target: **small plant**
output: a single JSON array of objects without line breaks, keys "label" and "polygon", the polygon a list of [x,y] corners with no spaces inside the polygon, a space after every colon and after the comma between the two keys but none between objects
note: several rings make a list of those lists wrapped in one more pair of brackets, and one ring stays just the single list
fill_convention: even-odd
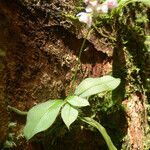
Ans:
[{"label": "small plant", "polygon": [[[82,81],[76,88],[74,93],[68,96],[63,100],[63,99],[48,100],[48,101],[37,105],[33,107],[28,111],[27,116],[27,122],[24,129],[24,134],[27,140],[31,139],[34,135],[40,132],[47,130],[55,121],[58,115],[61,115],[61,117],[63,121],[69,130],[71,124],[76,120],[78,119],[96,128],[102,135],[106,142],[108,146],[109,150],[117,150],[103,126],[93,119],[88,117],[84,117],[80,112],[82,107],[90,106],[90,104],[88,100],[90,96],[103,92],[111,91],[115,89],[120,83],[120,79],[112,77],[107,75],[99,78],[87,78]],[[93,23],[98,14],[106,14],[110,12],[112,9],[112,15],[119,14],[122,8],[129,4],[129,3],[136,2],[142,2],[147,5],[149,6],[150,5],[149,0],[107,0],[103,1],[95,0],[84,0],[85,6],[86,4],[85,12],[81,12],[77,14],[79,21],[86,24],[88,28],[93,27],[91,26],[95,27],[94,23]],[[91,30],[89,30],[86,37],[85,38],[79,52],[79,60],[80,62],[81,53],[82,53],[85,42],[85,41]],[[75,81],[77,72],[77,67],[75,73],[72,83],[72,85]]]},{"label": "small plant", "polygon": [[[99,78],[87,78],[82,81],[76,88],[74,93],[68,96],[63,100],[63,99],[48,100],[48,101],[37,105],[32,108],[31,108],[27,114],[27,122],[24,129],[24,134],[27,140],[31,139],[34,135],[40,132],[47,130],[55,121],[58,115],[61,115],[61,117],[63,121],[69,130],[71,124],[76,120],[78,119],[96,128],[102,135],[106,142],[109,149],[110,150],[117,150],[103,126],[93,119],[88,117],[84,117],[80,112],[82,107],[90,106],[90,104],[88,100],[90,96],[103,92],[111,91],[115,89],[120,83],[120,79],[112,77],[107,75]],[[149,0],[101,0],[103,1],[97,0],[83,0],[86,6],[85,11],[86,12],[81,12],[77,14],[79,21],[86,24],[88,28],[94,27],[95,28],[94,22],[96,18],[99,14],[108,14],[106,13],[112,12],[110,16],[112,16],[120,13],[123,7],[124,7],[130,3],[135,2],[142,2],[148,6],[150,6],[150,4]],[[79,53],[79,63],[80,61],[81,53],[82,53],[85,42],[91,30],[88,30],[88,32],[84,40],[80,50]],[[77,72],[77,66],[74,77],[72,81],[72,85],[75,81]]]},{"label": "small plant", "polygon": [[77,119],[79,119],[98,129],[100,133],[101,133],[107,144],[110,150],[116,150],[116,149],[111,140],[104,127],[103,127],[97,122],[91,118],[81,116],[79,112],[82,112],[79,110],[83,107],[88,106],[91,104],[88,102],[88,98],[93,95],[97,94],[101,92],[109,91],[115,89],[120,83],[120,79],[115,78],[111,76],[102,76],[104,77],[96,78],[87,78],[84,80],[77,86],[75,91],[73,95],[69,95],[65,100],[60,99],[52,100],[39,104],[30,109],[28,113],[27,114],[27,121],[26,125],[24,129],[24,134],[27,140],[28,140],[38,133],[46,130],[53,124],[59,114],[61,114],[61,117],[63,121],[69,130],[71,124]]},{"label": "small plant", "polygon": [[[98,129],[98,130],[102,135],[108,146],[109,150],[117,150],[115,146],[113,144],[111,140],[104,127],[98,123],[98,122],[93,119],[88,117],[84,117],[80,112],[82,107],[90,106],[90,104],[88,100],[90,96],[103,92],[105,92],[113,90],[120,84],[120,79],[115,78],[109,75],[98,78],[87,78],[82,81],[76,88],[74,93],[68,96],[63,100],[61,99],[49,100],[46,102],[37,105],[30,109],[27,114],[27,122],[24,129],[24,136],[25,136],[27,140],[31,139],[34,135],[40,132],[47,130],[55,121],[58,115],[61,115],[61,117],[63,121],[69,130],[71,124],[76,120],[78,119]],[[106,0],[105,2],[101,3],[97,0],[84,0],[84,2],[87,6],[85,10],[85,12],[80,12],[77,16],[80,22],[86,23],[87,27],[90,28],[93,24],[93,20],[99,12],[100,13],[108,13],[109,10],[118,6],[117,0]],[[88,32],[84,40],[83,41],[81,48],[79,52],[79,63],[80,61],[81,53],[82,53],[85,42],[91,30],[88,30]],[[76,80],[76,76],[78,68],[77,66],[74,77],[72,81],[72,86]]]},{"label": "small plant", "polygon": [[[21,115],[27,115],[27,121],[23,131],[26,139],[29,140],[38,133],[46,130],[52,126],[56,120],[59,115],[60,115],[65,125],[70,129],[70,127],[77,119],[84,122],[97,129],[102,135],[109,149],[110,150],[117,150],[103,126],[92,118],[88,117],[85,117],[81,110],[83,107],[90,106],[89,100],[90,96],[105,92],[114,90],[120,83],[120,79],[107,75],[99,78],[87,78],[82,81],[76,88],[73,94],[68,95],[65,99],[61,99],[49,100],[43,103],[41,103],[33,107],[26,113],[19,110],[10,106],[8,106],[9,109]],[[72,19],[77,19],[82,23],[86,24],[87,28],[94,28],[94,29],[98,28],[96,25],[96,20],[99,15],[104,14],[108,15],[110,18],[118,14],[121,14],[122,8],[133,2],[140,2],[144,4],[150,8],[150,0],[83,0],[86,7],[84,12],[79,12],[76,16],[72,16],[66,15]],[[9,137],[5,144],[5,147],[8,148],[15,146],[15,143],[13,142],[14,134],[10,133]],[[80,58],[87,38],[91,31],[89,29],[87,34],[83,41],[81,48],[79,52],[79,61],[80,63]],[[78,64],[77,66],[74,77],[72,81],[72,86],[75,81],[78,68]],[[147,38],[146,43],[149,43],[148,38],[150,37],[145,37]]]}]

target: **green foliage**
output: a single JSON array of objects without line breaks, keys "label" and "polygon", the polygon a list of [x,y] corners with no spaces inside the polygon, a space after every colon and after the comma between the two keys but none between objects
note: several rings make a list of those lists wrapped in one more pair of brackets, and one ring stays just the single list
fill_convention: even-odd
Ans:
[{"label": "green foliage", "polygon": [[78,115],[78,110],[72,107],[71,105],[67,104],[62,108],[61,115],[61,116],[65,124],[68,128],[69,130],[70,125],[77,119]]},{"label": "green foliage", "polygon": [[150,36],[146,36],[145,39],[146,37],[145,42],[145,44],[147,48],[147,51],[150,52]]},{"label": "green foliage", "polygon": [[[88,78],[82,81],[76,89],[75,91],[75,95],[71,96],[68,96],[64,101],[62,100],[50,100],[46,102],[37,105],[30,109],[28,113],[27,114],[27,122],[24,129],[24,134],[27,140],[31,138],[36,134],[49,128],[54,122],[60,111],[61,109],[61,117],[63,121],[68,128],[69,129],[71,124],[78,118],[79,114],[79,108],[82,107],[88,106],[90,105],[87,98],[82,98],[89,96],[100,93],[100,92],[109,91],[114,89],[120,84],[120,80],[110,76],[104,76],[100,78]],[[104,128],[97,122],[92,119],[88,118],[84,118],[83,121],[98,129],[102,134],[107,143],[110,150],[116,150],[116,149],[111,141],[110,137],[107,134]]]},{"label": "green foliage", "polygon": [[4,50],[2,49],[0,49],[0,57],[4,57],[6,54]]},{"label": "green foliage", "polygon": [[82,98],[78,96],[68,96],[70,97],[66,97],[68,98],[66,99],[68,103],[74,106],[78,107],[82,107],[90,105],[87,99]]},{"label": "green foliage", "polygon": [[104,76],[100,78],[88,78],[81,82],[78,87],[77,87],[75,91],[75,95],[77,95],[81,97],[89,97],[89,96],[97,94],[101,92],[108,91],[115,89],[120,83],[120,79],[113,78],[112,76]]},{"label": "green foliage", "polygon": [[140,2],[144,4],[148,7],[150,7],[150,1],[148,0],[133,0],[136,2]]},{"label": "green foliage", "polygon": [[112,11],[112,15],[113,13],[115,16],[116,13],[119,14],[123,8],[124,7],[131,3],[140,2],[147,6],[148,7],[150,7],[150,1],[148,0],[120,0],[118,4],[118,7]]},{"label": "green foliage", "polygon": [[[95,116],[97,118],[101,118],[99,117],[103,115],[101,114],[107,114],[111,113],[111,111],[115,112],[114,107],[112,106],[116,105],[116,101],[112,99],[112,92],[103,92],[105,93],[101,93],[97,95],[90,98],[89,100],[91,103],[91,116]],[[111,109],[112,107],[113,109],[113,110]]]},{"label": "green foliage", "polygon": [[98,130],[102,135],[106,142],[109,149],[110,150],[117,150],[115,146],[113,144],[111,140],[109,135],[107,133],[104,127],[96,121],[91,118],[87,117],[83,117],[85,118],[81,118],[81,120],[96,128],[97,130],[98,128]]},{"label": "green foliage", "polygon": [[62,100],[50,100],[44,103],[39,104],[30,109],[27,115],[27,121],[26,125],[24,129],[24,134],[26,138],[27,139],[29,140],[31,138],[36,134],[49,128],[54,122],[60,110],[60,109],[64,103]]}]

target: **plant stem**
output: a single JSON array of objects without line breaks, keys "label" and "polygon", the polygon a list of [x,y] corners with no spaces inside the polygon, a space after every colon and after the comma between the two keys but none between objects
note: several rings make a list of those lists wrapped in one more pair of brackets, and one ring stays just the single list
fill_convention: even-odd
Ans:
[{"label": "plant stem", "polygon": [[[79,51],[78,60],[81,65],[80,57],[81,59],[81,55],[84,49],[85,43],[92,30],[91,28],[90,31],[89,29],[82,43],[81,47]],[[75,69],[75,71],[72,81],[71,87],[75,86],[74,85],[74,81],[75,82],[78,70],[78,64]]]},{"label": "plant stem", "polygon": [[106,142],[109,149],[110,150],[117,150],[117,149],[112,142],[110,136],[108,135],[106,130],[103,126],[93,119],[88,117],[80,117],[80,121],[81,120],[86,123],[98,129],[98,130],[102,135],[105,141]]},{"label": "plant stem", "polygon": [[9,110],[14,112],[19,115],[27,115],[27,112],[26,111],[22,111],[14,107],[8,105],[8,107],[7,107]]}]

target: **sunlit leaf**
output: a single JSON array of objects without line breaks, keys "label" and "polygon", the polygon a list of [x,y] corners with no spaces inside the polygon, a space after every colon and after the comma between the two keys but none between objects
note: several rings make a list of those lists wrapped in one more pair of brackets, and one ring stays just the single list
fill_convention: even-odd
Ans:
[{"label": "sunlit leaf", "polygon": [[78,110],[74,108],[70,105],[68,104],[64,104],[66,105],[62,108],[61,112],[61,116],[64,122],[68,128],[69,128],[72,123],[77,119],[78,115]]},{"label": "sunlit leaf", "polygon": [[74,106],[78,107],[82,107],[90,105],[87,99],[79,97],[80,96],[70,96],[67,98],[67,102]]},{"label": "sunlit leaf", "polygon": [[115,89],[120,83],[120,79],[112,77],[113,76],[102,76],[104,77],[96,78],[88,78],[82,81],[78,86],[75,91],[75,95],[77,95],[81,97],[88,97],[92,95],[97,94],[101,92],[108,91]]},{"label": "sunlit leaf", "polygon": [[61,108],[64,103],[64,101],[62,100],[49,100],[49,101],[39,104],[31,108],[27,114],[27,122],[24,129],[24,134],[26,138],[27,139],[28,139],[32,138],[35,134],[45,130],[49,128],[54,122]]},{"label": "sunlit leaf", "polygon": [[107,144],[107,145],[109,149],[110,150],[117,150],[117,148],[116,148],[111,140],[110,136],[107,134],[107,132],[103,126],[93,119],[88,117],[83,117],[85,118],[80,118],[81,120],[96,128],[97,130],[98,128],[98,130],[102,135]]}]

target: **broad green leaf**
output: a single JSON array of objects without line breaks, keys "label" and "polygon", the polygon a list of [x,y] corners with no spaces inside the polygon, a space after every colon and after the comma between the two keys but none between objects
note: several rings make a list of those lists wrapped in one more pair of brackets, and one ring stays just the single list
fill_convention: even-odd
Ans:
[{"label": "broad green leaf", "polygon": [[120,79],[112,77],[113,76],[102,76],[104,77],[96,78],[88,78],[82,81],[78,86],[75,91],[75,95],[77,95],[81,97],[88,97],[92,95],[97,94],[101,92],[108,91],[115,89],[120,83]]},{"label": "broad green leaf", "polygon": [[64,122],[68,128],[69,130],[70,125],[77,119],[78,115],[78,110],[74,108],[70,105],[68,104],[64,104],[66,105],[62,108],[61,112],[61,116]]},{"label": "broad green leaf", "polygon": [[110,136],[107,134],[107,132],[103,126],[93,119],[88,117],[83,117],[85,118],[80,118],[81,120],[94,127],[98,129],[98,130],[102,135],[105,141],[106,142],[109,149],[110,150],[117,150],[117,148],[116,148],[111,140]]},{"label": "broad green leaf", "polygon": [[24,134],[26,138],[27,139],[29,140],[31,138],[37,133],[38,133],[47,129],[53,124],[61,108],[64,103],[64,101],[62,100],[49,100],[49,101],[39,104],[31,108],[27,114],[27,122],[24,129]]},{"label": "broad green leaf", "polygon": [[78,96],[68,96],[70,97],[66,97],[68,98],[66,99],[68,103],[69,103],[74,106],[78,107],[82,107],[90,105],[87,99],[82,98]]}]

